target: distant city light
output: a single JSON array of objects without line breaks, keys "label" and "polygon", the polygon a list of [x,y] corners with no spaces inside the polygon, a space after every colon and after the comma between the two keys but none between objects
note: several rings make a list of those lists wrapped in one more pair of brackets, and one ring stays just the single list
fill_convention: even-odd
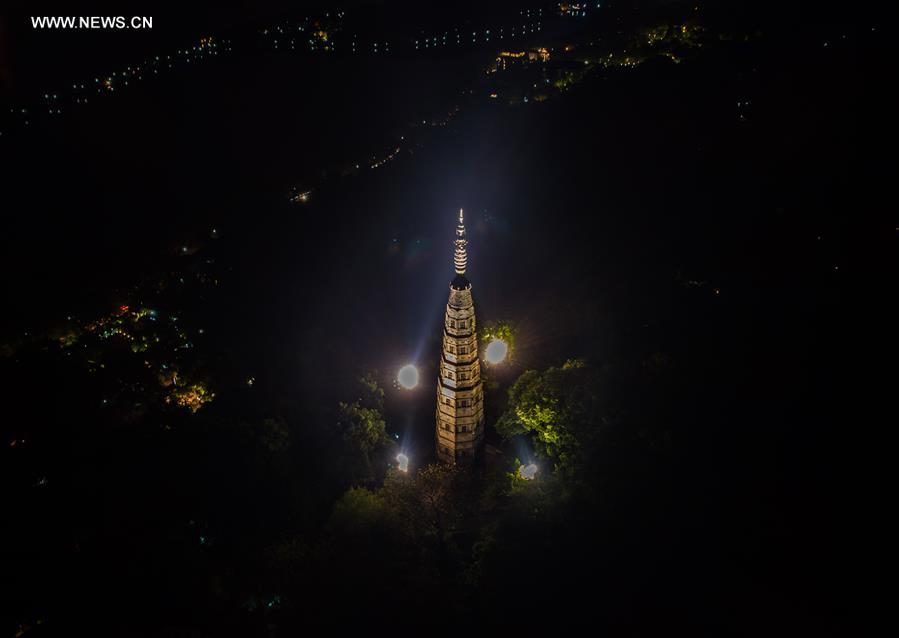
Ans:
[{"label": "distant city light", "polygon": [[408,465],[409,459],[404,453],[400,453],[396,456],[396,460],[398,464],[398,469],[403,472],[408,472]]},{"label": "distant city light", "polygon": [[487,346],[485,350],[485,357],[488,363],[493,364],[501,363],[506,357],[508,353],[508,344],[503,340],[499,338],[494,338]]},{"label": "distant city light", "polygon": [[538,470],[538,466],[532,463],[527,465],[521,465],[519,469],[519,473],[522,478],[528,480],[533,480]]},{"label": "distant city light", "polygon": [[411,364],[407,364],[400,369],[397,376],[397,380],[400,386],[406,389],[413,389],[419,384],[419,372],[415,366]]}]

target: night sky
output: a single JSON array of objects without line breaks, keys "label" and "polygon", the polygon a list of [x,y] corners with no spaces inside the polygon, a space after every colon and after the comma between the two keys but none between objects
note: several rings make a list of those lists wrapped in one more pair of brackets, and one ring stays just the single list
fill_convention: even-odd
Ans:
[{"label": "night sky", "polygon": [[[563,17],[557,5],[425,8],[415,4],[251,5],[177,18],[155,15],[152,32],[34,31],[25,12],[0,14],[0,66],[4,309],[0,324],[0,489],[8,516],[1,551],[5,635],[71,635],[87,626],[119,636],[296,635],[304,629],[356,621],[372,629],[406,617],[410,631],[482,622],[504,629],[592,622],[598,631],[708,635],[838,635],[850,623],[846,461],[840,451],[850,422],[851,292],[868,255],[858,229],[860,59],[879,44],[879,24],[820,7],[815,14],[751,3],[615,2]],[[338,403],[358,398],[357,379],[369,371],[384,389],[386,431],[420,468],[433,461],[434,392],[457,211],[467,216],[470,281],[479,322],[508,322],[517,330],[513,360],[487,371],[487,441],[509,461],[536,453],[525,436],[507,442],[493,427],[507,406],[507,392],[520,374],[583,358],[609,381],[602,389],[630,434],[596,453],[581,488],[561,486],[559,509],[525,516],[528,533],[502,535],[516,502],[463,519],[444,548],[368,545],[335,532],[335,503],[352,484],[377,492],[381,482],[344,479],[340,441],[331,434]],[[215,395],[198,410],[175,409],[159,385],[174,368]],[[551,61],[490,74],[498,51],[550,47]],[[254,448],[269,421],[284,422],[290,445],[267,461]],[[305,548],[291,581],[271,576],[272,555],[285,546]],[[124,336],[108,330],[140,307],[155,324]],[[466,43],[415,49],[416,39],[458,28]],[[423,383],[411,392],[396,387],[395,373],[406,362],[418,365]],[[314,30],[328,30],[330,51],[304,49]],[[143,70],[105,90],[101,80],[140,63]],[[394,557],[413,557],[428,569],[393,572]],[[541,28],[498,41],[497,31],[533,22]],[[667,25],[662,44],[646,45],[647,28]],[[479,547],[497,547],[470,581]],[[277,33],[303,26],[300,46]],[[209,36],[217,48],[181,54]],[[173,68],[146,63],[172,54]],[[444,611],[432,607],[441,596],[455,599]]]}]

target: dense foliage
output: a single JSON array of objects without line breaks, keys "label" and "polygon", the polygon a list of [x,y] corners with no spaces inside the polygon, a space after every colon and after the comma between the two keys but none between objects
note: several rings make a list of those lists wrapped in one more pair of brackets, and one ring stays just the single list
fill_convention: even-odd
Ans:
[{"label": "dense foliage", "polygon": [[597,442],[609,417],[606,404],[602,398],[602,388],[598,372],[581,360],[570,360],[558,367],[550,367],[542,373],[534,370],[525,371],[509,389],[509,407],[496,424],[497,431],[506,438],[519,434],[530,434],[539,454],[551,460],[559,471],[571,475]]}]

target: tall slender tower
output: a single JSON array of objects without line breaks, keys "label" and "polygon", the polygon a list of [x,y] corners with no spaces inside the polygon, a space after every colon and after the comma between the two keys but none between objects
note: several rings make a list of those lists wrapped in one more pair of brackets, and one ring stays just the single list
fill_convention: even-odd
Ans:
[{"label": "tall slender tower", "polygon": [[437,390],[436,429],[436,440],[438,460],[454,464],[472,464],[479,454],[484,438],[484,420],[483,391],[480,373],[479,355],[475,316],[470,283],[465,276],[467,261],[467,242],[463,214],[460,209],[455,241],[454,266],[456,275],[450,285],[449,299],[446,307],[439,376]]}]

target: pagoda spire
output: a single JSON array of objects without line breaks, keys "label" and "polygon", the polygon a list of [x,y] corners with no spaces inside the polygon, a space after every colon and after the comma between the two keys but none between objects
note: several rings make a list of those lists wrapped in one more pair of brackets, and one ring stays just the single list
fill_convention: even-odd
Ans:
[{"label": "pagoda spire", "polygon": [[456,274],[461,276],[465,274],[467,265],[467,244],[466,233],[464,223],[464,218],[463,209],[460,209],[459,214],[458,225],[456,231],[454,258],[454,265]]}]

